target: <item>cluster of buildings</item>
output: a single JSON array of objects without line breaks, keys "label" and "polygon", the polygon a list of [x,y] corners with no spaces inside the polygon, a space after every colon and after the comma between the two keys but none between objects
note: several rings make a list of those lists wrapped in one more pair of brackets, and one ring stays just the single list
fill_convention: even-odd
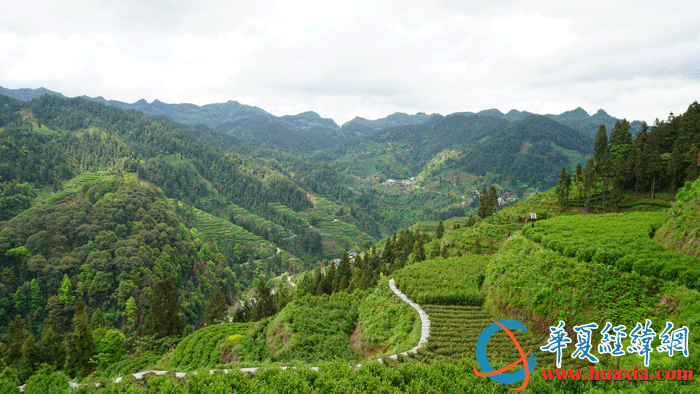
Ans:
[{"label": "cluster of buildings", "polygon": [[400,180],[396,180],[389,178],[385,182],[381,183],[386,186],[392,186],[401,185],[408,186],[415,185],[417,181],[415,177],[409,177],[411,178]]}]

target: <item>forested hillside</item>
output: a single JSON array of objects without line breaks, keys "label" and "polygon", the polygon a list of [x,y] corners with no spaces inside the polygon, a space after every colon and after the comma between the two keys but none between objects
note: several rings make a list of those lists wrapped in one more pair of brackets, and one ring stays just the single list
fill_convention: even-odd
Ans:
[{"label": "forested hillside", "polygon": [[[296,178],[273,160],[260,160],[222,151],[218,146],[231,142],[226,135],[204,127],[179,126],[135,112],[77,98],[69,99],[46,95],[25,103],[0,95],[0,250],[3,273],[0,289],[0,326],[5,338],[0,350],[3,365],[12,368],[23,381],[45,362],[75,377],[119,359],[123,353],[146,352],[152,358],[177,342],[186,326],[189,330],[204,325],[208,305],[217,293],[225,304],[232,305],[257,283],[263,284],[286,271],[294,273],[313,267],[319,261],[339,255],[341,251],[375,242],[375,238],[362,232],[353,223],[370,228],[376,236],[386,229],[379,220],[356,208],[356,191],[332,192],[339,184],[322,183],[323,189],[308,182],[324,181],[308,163],[296,167],[304,177]],[[286,303],[281,299],[272,312]],[[331,201],[318,194],[335,197]]]},{"label": "forested hillside", "polygon": [[[33,305],[41,300],[45,303],[57,289],[57,282],[66,274],[74,287],[81,283],[88,308],[110,310],[112,324],[121,319],[125,298],[117,302],[115,283],[134,273],[135,266],[153,271],[150,265],[164,258],[173,266],[138,275],[152,275],[154,281],[171,277],[178,289],[185,289],[190,278],[202,276],[191,271],[197,263],[225,264],[229,273],[227,285],[210,279],[202,300],[216,290],[224,292],[231,302],[258,274],[270,278],[290,269],[301,269],[304,264],[289,253],[304,257],[308,264],[353,246],[374,240],[346,221],[361,223],[362,211],[355,212],[345,221],[319,216],[322,212],[284,169],[271,162],[262,162],[207,147],[168,123],[153,119],[134,111],[128,111],[80,99],[66,99],[45,95],[26,104],[1,95],[0,118],[0,158],[2,255],[17,265],[17,271],[5,278],[10,281],[4,295],[3,327],[18,313],[24,316],[30,311],[21,297],[30,297],[31,280],[42,288]],[[203,309],[202,301],[185,299],[187,321],[196,325]],[[337,232],[322,239],[319,231],[309,227],[309,221],[323,230],[322,220],[336,223]],[[157,200],[131,201],[133,193],[157,193]],[[235,266],[255,259],[262,260],[259,268],[252,264],[240,267],[238,277],[231,271]],[[199,258],[198,252],[204,244],[212,256]],[[108,237],[111,246],[89,246]],[[155,207],[164,207],[169,214],[149,212]],[[343,205],[325,204],[335,214]],[[130,252],[117,252],[128,240]],[[133,239],[145,229],[138,224],[143,222],[148,235]],[[143,313],[146,304],[143,297],[137,306]],[[372,219],[372,229],[379,235],[377,220]],[[150,257],[142,252],[137,262],[136,253],[145,247]],[[30,260],[35,263],[30,271],[23,268]],[[182,246],[186,239],[194,243],[188,247]],[[192,237],[188,229],[199,227]],[[152,283],[135,287],[153,287]]]},{"label": "forested hillside", "polygon": [[[365,177],[373,175],[399,179],[417,176],[423,172],[444,179],[461,171],[476,177],[483,177],[488,173],[494,174],[492,182],[516,188],[520,184],[545,188],[553,186],[557,181],[553,175],[563,165],[574,166],[592,153],[592,138],[543,116],[531,115],[516,121],[485,115],[472,115],[455,114],[444,117],[435,115],[424,124],[386,128],[348,147],[343,155],[334,159],[334,167],[340,171]],[[443,154],[446,159],[438,159]],[[440,164],[432,165],[437,160]]]}]

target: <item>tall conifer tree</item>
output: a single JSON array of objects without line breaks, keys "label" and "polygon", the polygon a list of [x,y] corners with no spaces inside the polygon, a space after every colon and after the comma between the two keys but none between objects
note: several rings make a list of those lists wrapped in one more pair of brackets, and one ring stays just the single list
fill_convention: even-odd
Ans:
[{"label": "tall conifer tree", "polygon": [[165,280],[156,282],[154,293],[150,303],[149,312],[145,324],[147,332],[159,338],[167,336],[172,336],[181,335],[183,328],[182,319],[180,315],[180,305],[178,299],[178,293],[173,284],[170,278]]}]

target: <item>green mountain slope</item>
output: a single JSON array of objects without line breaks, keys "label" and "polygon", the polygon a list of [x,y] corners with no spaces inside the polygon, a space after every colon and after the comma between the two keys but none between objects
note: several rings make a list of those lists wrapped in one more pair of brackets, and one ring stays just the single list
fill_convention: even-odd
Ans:
[{"label": "green mountain slope", "polygon": [[[0,296],[5,302],[0,311],[1,325],[6,326],[15,315],[23,316],[30,331],[37,330],[51,311],[58,312],[57,318],[66,329],[75,301],[84,300],[89,308],[100,308],[110,324],[127,324],[124,315],[127,300],[131,297],[135,300],[136,312],[134,323],[143,323],[155,281],[171,279],[179,289],[192,288],[182,295],[183,313],[190,324],[197,324],[208,297],[217,289],[233,297],[240,286],[231,267],[225,260],[212,259],[212,266],[204,265],[199,250],[203,245],[194,240],[189,230],[180,222],[173,206],[167,203],[161,191],[151,186],[143,186],[134,177],[104,176],[91,181],[84,178],[73,183],[83,185],[77,190],[70,190],[57,198],[50,198],[14,220],[0,224],[0,264],[4,270]],[[51,304],[56,295],[62,299],[58,305]],[[39,293],[33,289],[36,283]]]},{"label": "green mountain slope", "polygon": [[696,180],[692,183],[688,183],[680,190],[676,196],[676,200],[668,213],[667,219],[658,229],[655,234],[655,238],[670,249],[700,258],[700,242],[698,241],[700,237],[700,180]]},{"label": "green mountain slope", "polygon": [[[552,175],[563,165],[571,168],[591,154],[592,138],[543,116],[531,115],[511,123],[507,119],[481,115],[451,115],[446,117],[435,116],[425,123],[418,125],[391,127],[380,131],[363,140],[350,145],[345,151],[343,156],[335,158],[334,167],[340,171],[363,177],[376,176],[400,179],[418,175],[427,169],[431,176],[445,179],[462,171],[477,176],[485,176],[488,171],[496,176],[494,182],[510,184],[514,187],[520,183],[549,188],[555,181]],[[438,155],[447,155],[447,160],[437,160],[444,163],[437,166],[431,164]]]}]

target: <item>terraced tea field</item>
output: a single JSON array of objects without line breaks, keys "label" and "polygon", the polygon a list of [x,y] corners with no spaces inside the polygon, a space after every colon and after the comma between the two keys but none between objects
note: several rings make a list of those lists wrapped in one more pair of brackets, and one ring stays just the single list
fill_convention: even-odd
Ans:
[{"label": "terraced tea field", "polygon": [[320,198],[313,201],[313,207],[312,212],[316,213],[319,217],[323,220],[329,221],[334,219],[335,214],[341,206],[325,198]]},{"label": "terraced tea field", "polygon": [[223,219],[214,216],[198,209],[194,208],[195,218],[195,226],[204,236],[211,237],[217,241],[220,237],[228,242],[233,242],[245,245],[256,246],[256,258],[263,258],[270,257],[275,252],[275,248],[273,244],[261,237],[249,232],[241,227],[233,224]]},{"label": "terraced tea field", "polygon": [[235,335],[245,335],[249,327],[249,323],[228,323],[224,324],[209,326],[199,330],[188,336],[179,343],[174,353],[170,362],[170,368],[178,370],[184,370],[213,367],[219,363],[221,351],[221,346],[225,338]]},{"label": "terraced tea field", "polygon": [[262,228],[272,229],[274,227],[278,233],[284,236],[288,236],[290,235],[284,227],[278,224],[276,224],[264,218],[250,212],[244,208],[234,204],[231,204],[226,207],[226,211],[231,213],[234,216],[242,220],[249,222],[254,222],[257,227]]},{"label": "terraced tea field", "polygon": [[69,198],[75,195],[81,188],[85,184],[95,182],[101,178],[110,179],[114,177],[106,172],[102,172],[98,173],[84,173],[65,182],[61,191],[53,192],[52,186],[41,189],[37,189],[37,195],[34,199],[34,205],[10,220],[14,220],[25,215],[37,206],[46,205],[55,205],[64,202]]},{"label": "terraced tea field", "polygon": [[371,245],[377,242],[376,240],[367,234],[361,231],[355,225],[338,220],[336,221],[326,221],[317,223],[315,227],[319,232],[326,234],[333,234],[333,236],[348,240],[351,244],[362,247],[366,242]]},{"label": "terraced tea field", "polygon": [[303,224],[308,227],[309,224],[307,220],[297,213],[290,208],[282,204],[278,203],[269,203],[268,205],[275,210],[280,213],[287,216],[299,221]]},{"label": "terraced tea field", "polygon": [[129,374],[137,373],[146,369],[157,363],[161,358],[161,356],[156,356],[148,354],[143,356],[125,359],[112,364],[103,371],[102,375],[106,378],[112,378]]},{"label": "terraced tea field", "polygon": [[656,230],[664,221],[667,216],[666,212],[626,212],[618,214],[560,216],[538,222],[535,227],[525,227],[523,233],[529,239],[539,243],[544,247],[568,257],[572,257],[582,262],[589,262],[612,265],[622,272],[636,272],[642,275],[678,282],[690,288],[700,288],[700,260],[694,257],[666,250],[662,244],[652,238]]},{"label": "terraced tea field", "polygon": [[479,277],[484,273],[489,257],[487,256],[466,254],[466,256],[422,261],[406,265],[403,269],[394,273],[397,285],[407,296],[420,304],[463,305],[480,306],[484,303],[484,298],[480,291]]},{"label": "terraced tea field", "polygon": [[[477,340],[482,331],[493,323],[488,314],[479,307],[467,306],[422,305],[429,317],[431,323],[430,334],[427,345],[413,357],[425,361],[436,359],[455,361],[464,358],[475,359],[476,345]],[[518,359],[519,355],[516,347],[506,333],[501,330],[492,336],[487,345],[487,354],[491,364],[504,366]],[[525,352],[531,349],[536,356],[538,368],[547,365],[554,365],[556,361],[554,353],[541,351],[540,346],[546,345],[547,339],[531,331],[524,331],[511,330]],[[564,350],[562,367],[569,368],[579,368],[589,365],[588,361],[570,358],[570,354],[573,350],[573,344]]]}]

